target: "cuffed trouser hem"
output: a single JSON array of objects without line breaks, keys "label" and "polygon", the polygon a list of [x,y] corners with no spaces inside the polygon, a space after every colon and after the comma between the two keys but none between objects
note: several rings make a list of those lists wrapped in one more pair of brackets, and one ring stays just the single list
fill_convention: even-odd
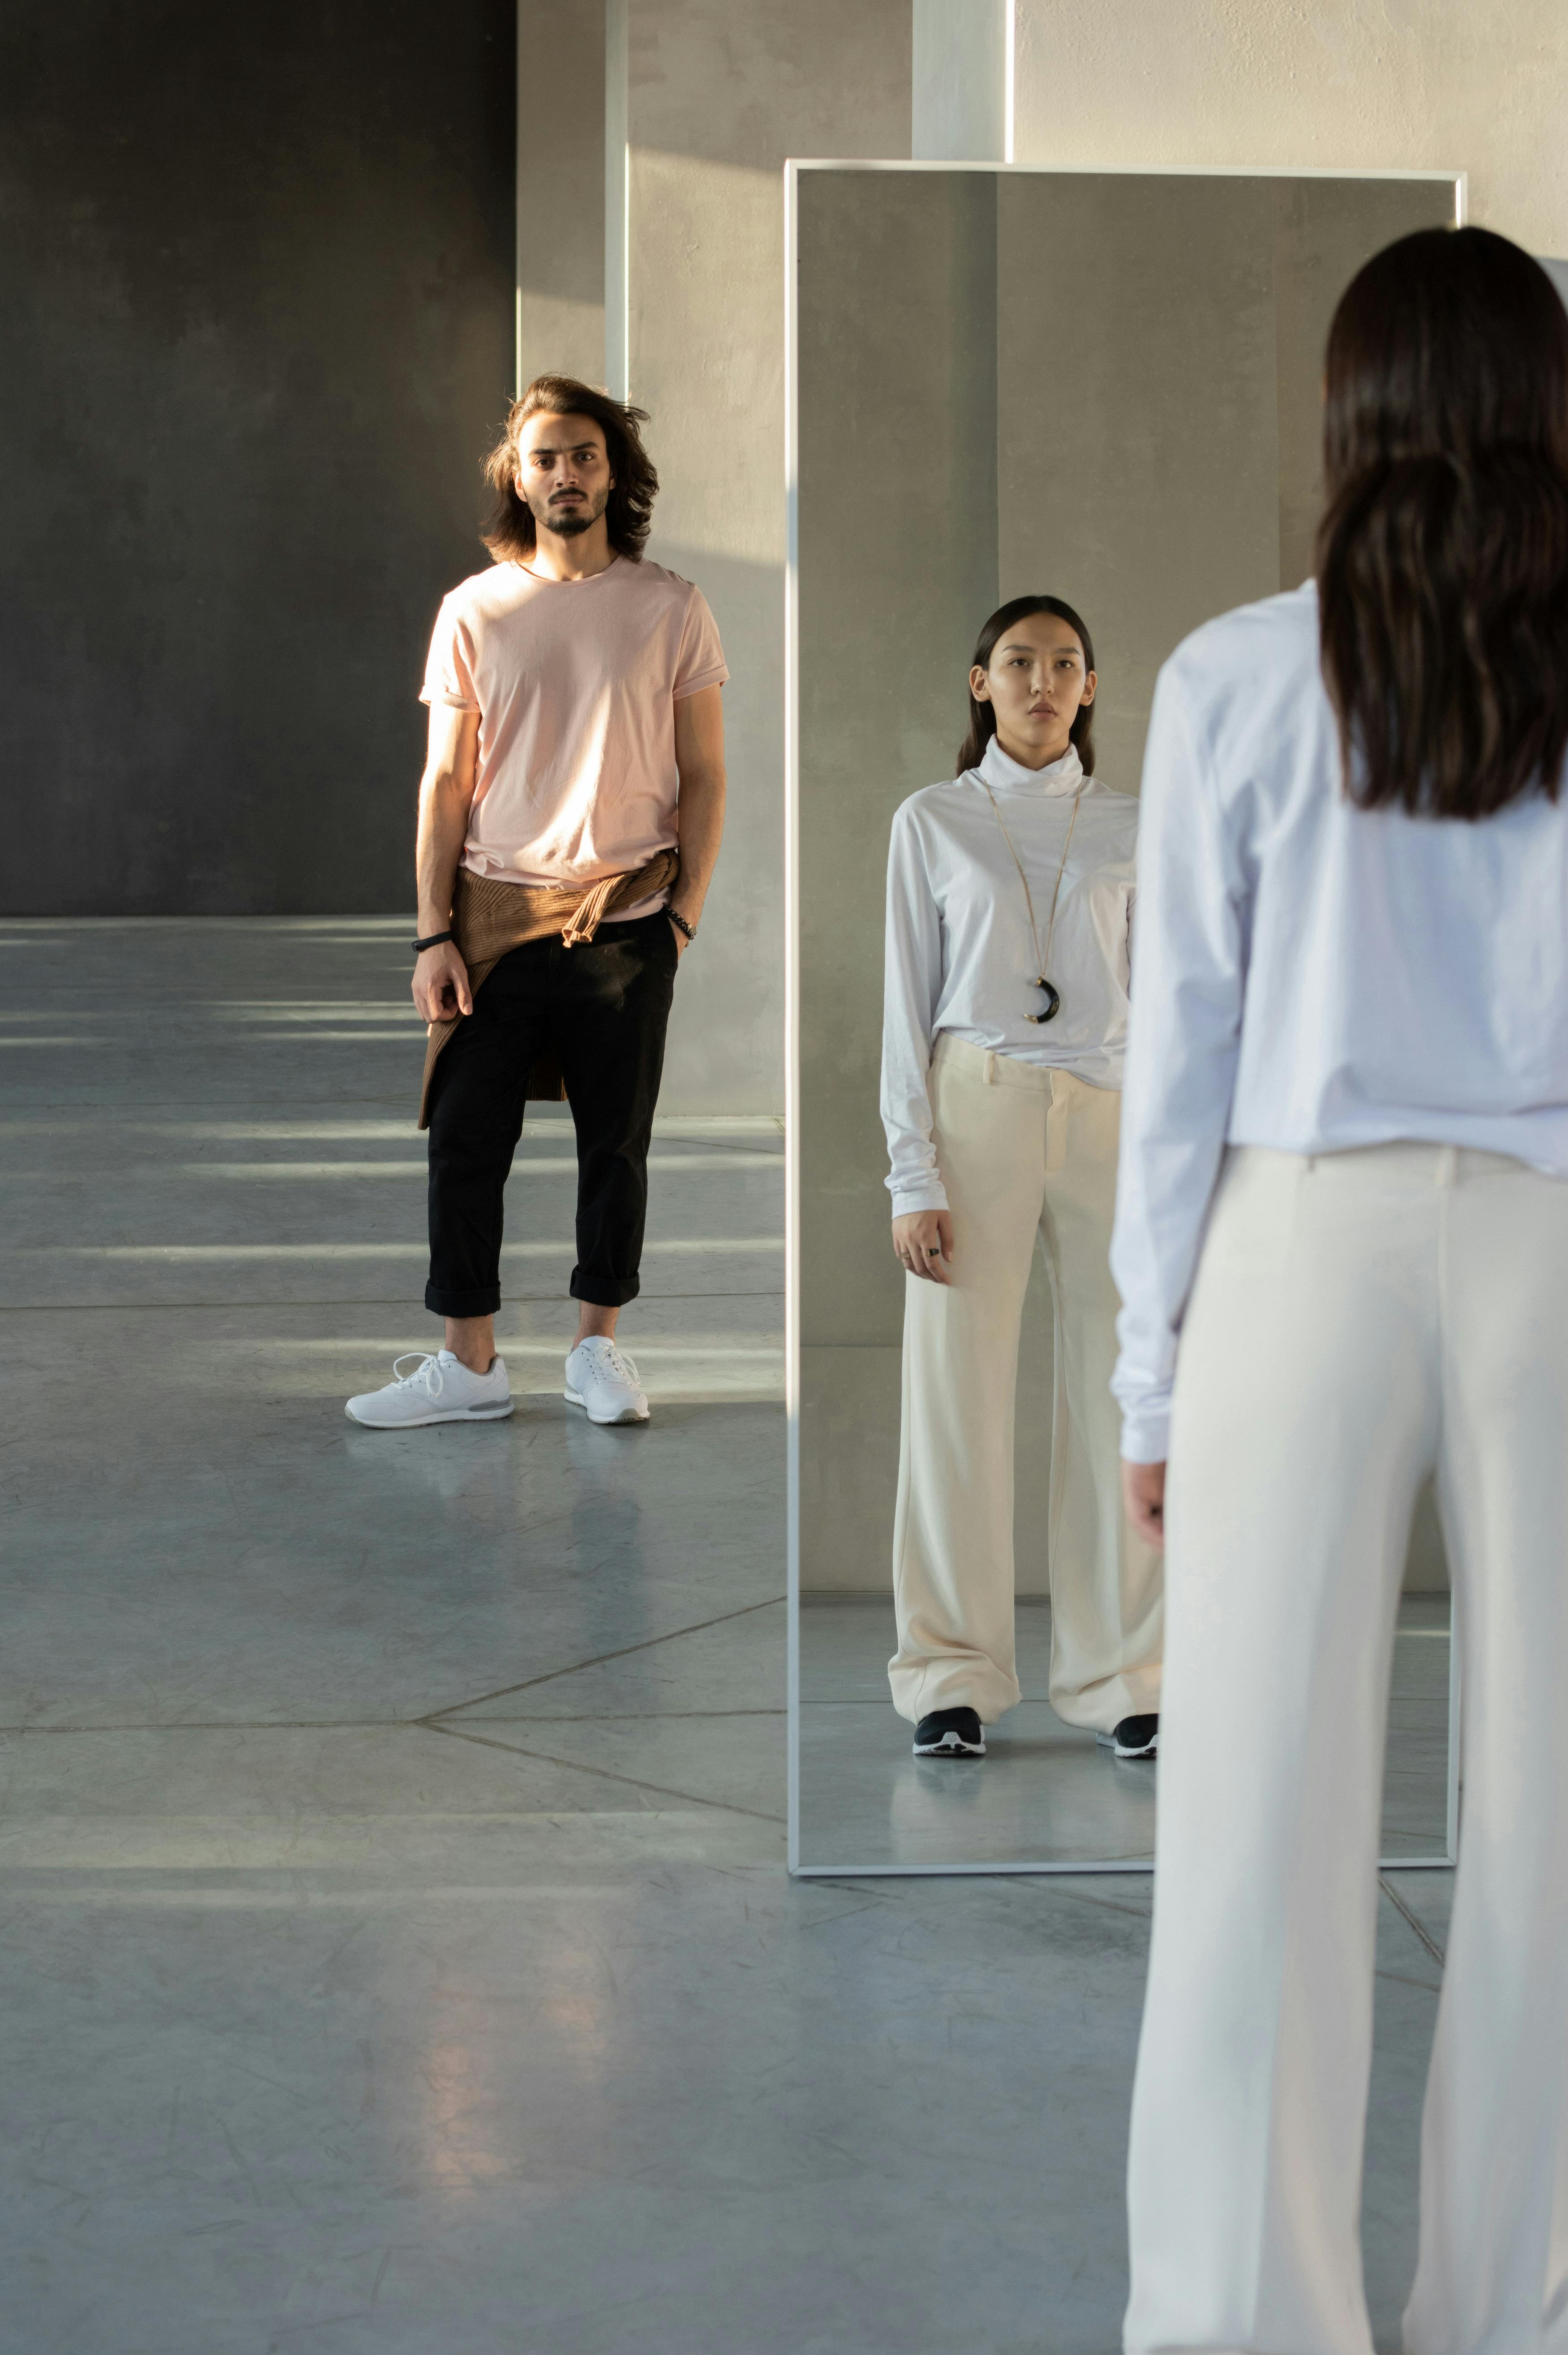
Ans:
[{"label": "cuffed trouser hem", "polygon": [[889,1672],[891,1699],[898,1714],[912,1724],[933,1712],[971,1707],[985,1724],[993,1724],[1019,1704],[1021,1696],[1017,1678],[1004,1675],[989,1660],[912,1662],[904,1657]]},{"label": "cuffed trouser hem", "polygon": [[1162,1674],[1157,1665],[1151,1668],[1128,1672],[1081,1690],[1051,1689],[1047,1695],[1054,1710],[1065,1722],[1085,1730],[1111,1732],[1127,1717],[1160,1713]]},{"label": "cuffed trouser hem", "polygon": [[587,1305],[613,1308],[624,1306],[635,1298],[640,1291],[640,1277],[635,1275],[622,1280],[595,1276],[586,1276],[575,1268],[569,1285],[570,1296]]},{"label": "cuffed trouser hem", "polygon": [[646,1204],[646,1160],[676,968],[675,934],[664,914],[603,927],[593,941],[569,949],[556,937],[526,943],[499,959],[435,1066],[430,1094],[429,1268],[426,1303],[435,1313],[461,1316],[493,1314],[500,1302],[505,1187],[523,1124],[528,1075],[543,1053],[554,1054],[565,1077],[577,1148],[578,1179],[571,1295],[593,1305],[616,1308],[636,1297]]},{"label": "cuffed trouser hem", "polygon": [[444,1290],[428,1282],[424,1295],[424,1305],[432,1313],[444,1317],[467,1318],[492,1316],[499,1309],[501,1303],[499,1284],[468,1291]]}]

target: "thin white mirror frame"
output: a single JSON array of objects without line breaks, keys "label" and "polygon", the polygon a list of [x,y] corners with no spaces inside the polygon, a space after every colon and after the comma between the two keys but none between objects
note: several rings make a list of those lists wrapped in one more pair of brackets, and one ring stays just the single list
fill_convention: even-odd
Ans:
[{"label": "thin white mirror frame", "polygon": [[[797,197],[803,172],[1051,174],[1053,167],[1013,164],[801,159],[784,165],[785,448],[787,527],[785,625],[785,932],[786,935],[785,1084],[786,1111],[785,1382],[787,1431],[787,1869],[794,1877],[847,1878],[1019,1874],[1148,1873],[1154,1859],[1101,1861],[1029,1859],[931,1864],[805,1864],[800,1859],[800,1570],[801,1378],[800,1337],[799,563]],[[1317,168],[1128,165],[1082,168],[1070,176],[1135,176],[1435,180],[1455,184],[1455,227],[1466,225],[1468,176],[1461,172],[1340,171]],[[1451,1598],[1449,1627],[1449,1695],[1445,1852],[1441,1856],[1381,1858],[1379,1870],[1452,1870],[1457,1857],[1461,1792],[1459,1663]]]}]

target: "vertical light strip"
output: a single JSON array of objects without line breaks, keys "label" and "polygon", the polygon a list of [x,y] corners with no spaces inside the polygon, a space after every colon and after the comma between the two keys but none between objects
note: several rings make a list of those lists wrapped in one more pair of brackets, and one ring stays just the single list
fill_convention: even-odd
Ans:
[{"label": "vertical light strip", "polygon": [[525,45],[524,18],[527,0],[517,0],[516,13],[515,112],[514,138],[515,234],[514,240],[514,398],[520,396],[525,385],[522,374],[522,261],[524,232],[524,151],[522,128],[524,118],[523,63]]},{"label": "vertical light strip", "polygon": [[912,116],[911,156],[915,161],[1012,161],[1013,49],[1016,34],[1016,0],[911,0]]},{"label": "vertical light strip", "polygon": [[800,1868],[800,1629],[801,1337],[799,954],[799,709],[798,233],[798,168],[789,162],[784,165],[784,484],[786,498],[784,739],[785,954],[784,1083],[786,1179],[785,1209],[786,1582],[787,1821],[786,1867],[792,1874]]},{"label": "vertical light strip", "polygon": [[604,376],[610,393],[624,400],[629,398],[629,0],[606,0],[605,37],[605,181]]},{"label": "vertical light strip", "polygon": [[1005,0],[1004,120],[1003,123],[1004,160],[1008,165],[1016,162],[1015,143],[1017,37],[1017,20],[1018,0]]}]

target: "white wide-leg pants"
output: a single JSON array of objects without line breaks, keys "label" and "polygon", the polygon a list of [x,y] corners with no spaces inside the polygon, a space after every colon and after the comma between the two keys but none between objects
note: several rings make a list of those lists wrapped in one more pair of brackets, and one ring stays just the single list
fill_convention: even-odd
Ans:
[{"label": "white wide-leg pants", "polygon": [[989,1722],[1019,1702],[1014,1636],[1014,1427],[1019,1346],[1023,1305],[1037,1240],[1046,1254],[1055,1313],[1055,1406],[1047,1546],[1053,1615],[1050,1700],[1068,1721],[1107,1731],[1125,1716],[1158,1710],[1163,1571],[1159,1557],[1128,1530],[1120,1497],[1119,1414],[1109,1391],[1118,1301],[1109,1268],[1121,1095],[944,1036],[938,1039],[930,1082],[936,1147],[955,1229],[955,1280],[952,1285],[906,1279],[901,1455],[894,1539],[894,1582],[899,1648],[889,1668],[894,1705],[911,1721],[934,1710],[970,1706]]},{"label": "white wide-leg pants", "polygon": [[1255,1149],[1228,1156],[1181,1337],[1167,1498],[1168,1616],[1153,1945],[1131,2132],[1129,2355],[1371,2355],[1358,2234],[1371,2040],[1380,1795],[1392,1633],[1413,1504],[1424,1473],[1435,1465],[1455,1588],[1463,1682],[1461,1851],[1423,2133],[1419,2265],[1404,2327],[1409,2355],[1562,2355],[1568,2347],[1568,2245],[1563,2209],[1568,1998],[1568,1186],[1495,1156],[1407,1144],[1307,1158]]}]

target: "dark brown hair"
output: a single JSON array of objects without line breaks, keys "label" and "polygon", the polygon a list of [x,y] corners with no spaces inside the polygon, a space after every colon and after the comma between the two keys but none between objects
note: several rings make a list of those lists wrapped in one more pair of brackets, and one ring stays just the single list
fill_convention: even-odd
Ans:
[{"label": "dark brown hair", "polygon": [[1568,314],[1545,272],[1516,245],[1483,229],[1423,230],[1395,242],[1364,265],[1338,304],[1328,345],[1324,444],[1327,503],[1315,549],[1324,679],[1339,723],[1348,794],[1362,808],[1399,805],[1413,814],[1479,820],[1538,787],[1555,800],[1568,739]]},{"label": "dark brown hair", "polygon": [[649,421],[646,410],[616,400],[606,392],[571,377],[551,374],[536,378],[509,410],[503,436],[485,460],[483,472],[497,494],[497,506],[480,537],[497,561],[525,558],[536,549],[534,517],[516,491],[518,433],[528,419],[539,412],[586,416],[600,424],[613,481],[604,517],[610,545],[622,556],[640,560],[650,531],[653,504],[658,490],[658,477],[642,441],[639,429]]},{"label": "dark brown hair", "polygon": [[[993,652],[1005,633],[1017,623],[1033,614],[1047,613],[1063,621],[1077,634],[1083,650],[1086,673],[1095,670],[1095,663],[1090,632],[1080,615],[1065,601],[1051,595],[1024,595],[1008,602],[990,615],[979,633],[970,665],[988,671]],[[969,728],[958,752],[956,773],[960,775],[977,765],[997,729],[995,704],[979,700],[969,693]],[[1069,731],[1086,776],[1093,773],[1093,705],[1081,705]]]}]

